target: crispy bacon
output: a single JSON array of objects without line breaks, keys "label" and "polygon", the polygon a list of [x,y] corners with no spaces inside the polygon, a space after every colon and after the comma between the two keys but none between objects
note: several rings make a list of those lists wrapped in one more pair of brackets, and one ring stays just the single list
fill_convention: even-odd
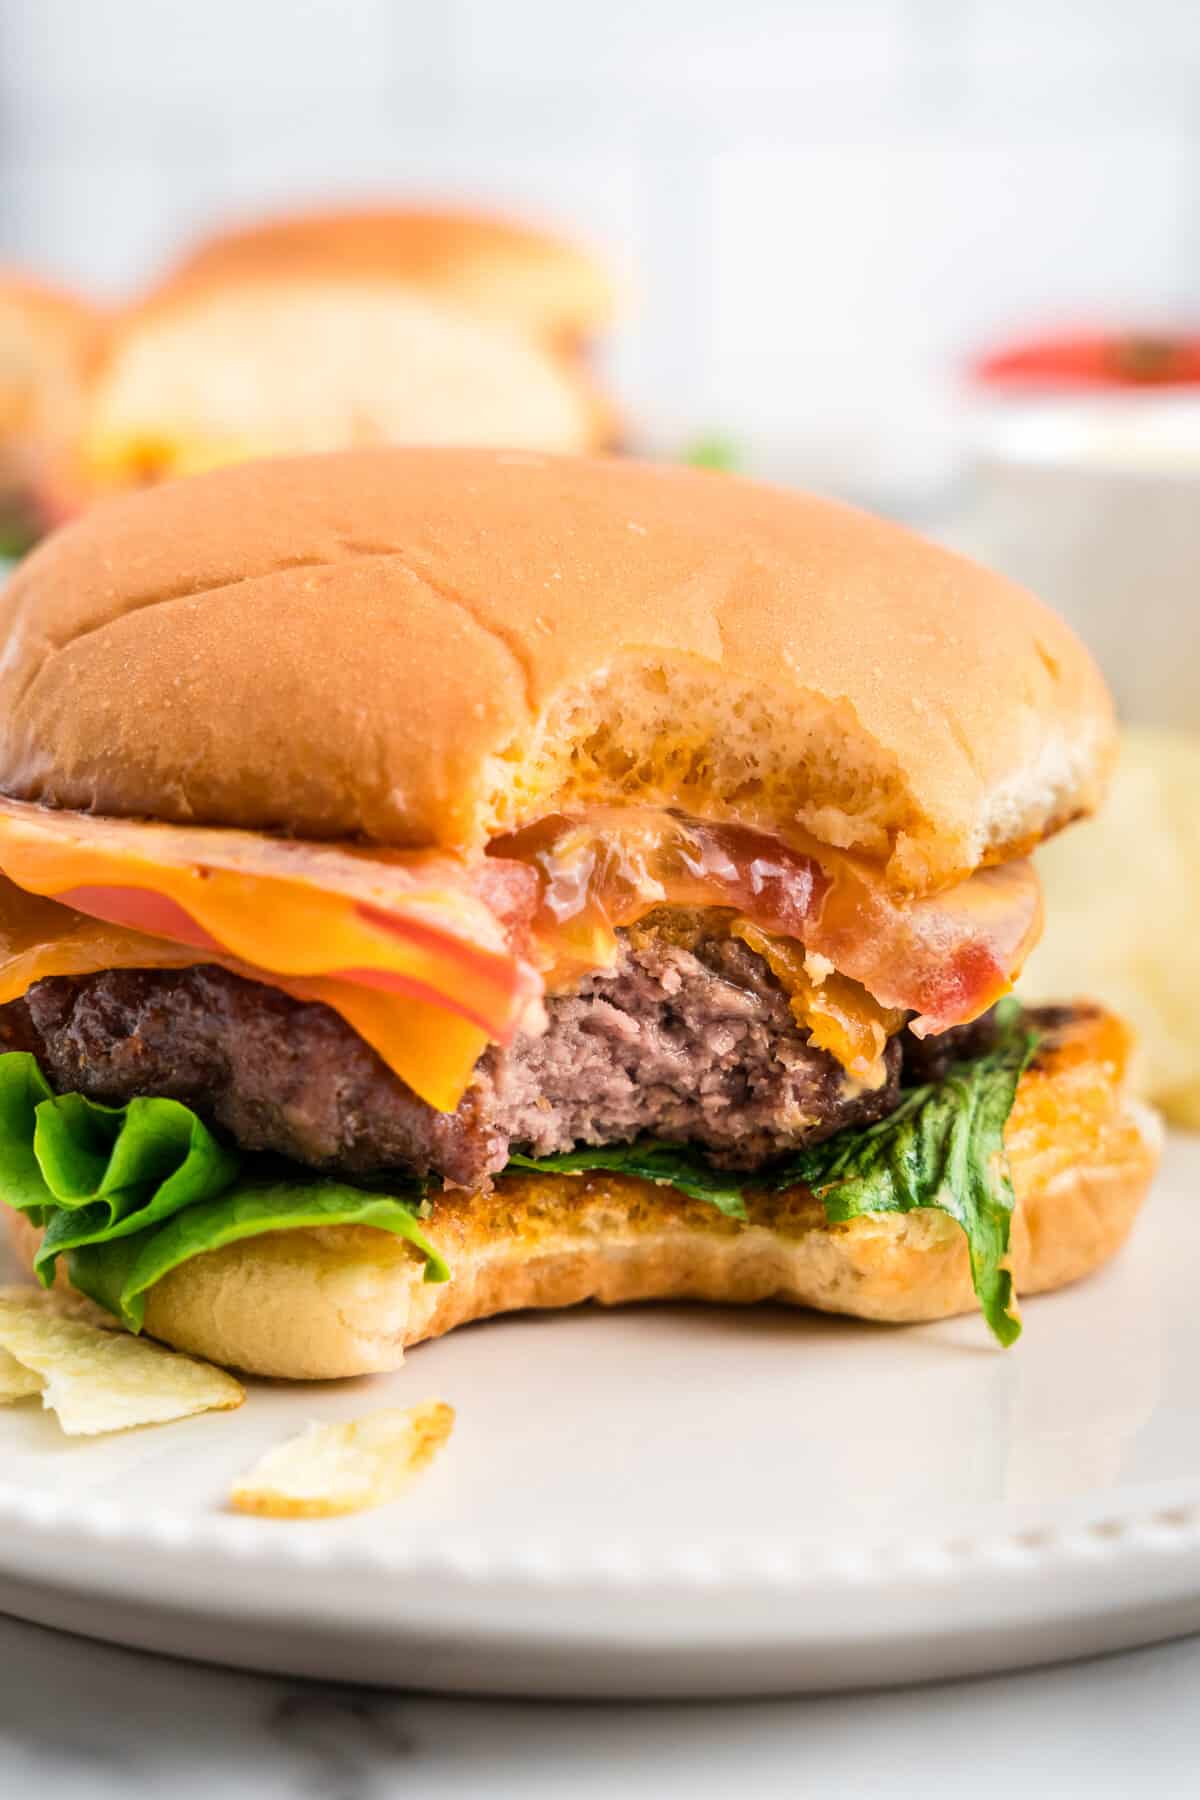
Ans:
[{"label": "crispy bacon", "polygon": [[911,1028],[920,1036],[939,1033],[979,1016],[1009,989],[1040,932],[1042,916],[1040,883],[1031,863],[1024,861],[976,872],[968,880],[939,895],[903,903],[894,900],[847,857],[842,863],[809,944],[843,973],[859,981],[880,1004],[917,1013]]},{"label": "crispy bacon", "polygon": [[536,876],[525,868],[495,869],[437,852],[367,854],[359,850],[275,840],[258,834],[92,818],[0,800],[0,868],[17,884],[108,923],[227,957],[274,977],[321,978],[382,989],[457,1013],[498,1042],[509,1042],[542,991],[540,979],[517,947],[525,938],[536,895]]},{"label": "crispy bacon", "polygon": [[[981,872],[948,893],[916,901],[893,896],[869,862],[800,838],[787,844],[743,828],[695,821],[648,809],[597,809],[577,818],[555,817],[494,844],[480,857],[292,842],[253,833],[96,818],[0,799],[0,868],[19,888],[73,909],[51,934],[69,963],[83,955],[79,915],[101,922],[88,941],[97,955],[124,931],[123,967],[133,944],[162,944],[171,961],[209,958],[293,992],[324,998],[352,1018],[411,1086],[438,1106],[457,1104],[482,1045],[536,1026],[543,988],[568,988],[617,958],[616,932],[658,906],[727,908],[760,932],[804,948],[805,1006],[847,1067],[870,1068],[880,1030],[912,1012],[917,1033],[937,1033],[981,1014],[1010,984],[1041,923],[1038,882],[1027,862]],[[9,967],[50,970],[30,936]],[[843,978],[837,992],[821,993],[825,969]],[[857,982],[874,1005],[851,1004]]]},{"label": "crispy bacon", "polygon": [[100,920],[20,889],[0,875],[0,1005],[18,997],[37,981],[60,975],[76,976],[113,968],[179,968],[200,962],[217,962],[246,979],[273,984],[298,999],[319,1002],[339,1013],[411,1089],[435,1108],[450,1112],[459,1102],[475,1065],[490,1040],[489,1031],[448,1008],[441,996],[402,995],[359,983],[324,977],[279,976],[221,954]]},{"label": "crispy bacon", "polygon": [[[738,827],[695,822],[664,812],[606,810],[578,820],[552,819],[493,846],[494,853],[534,864],[542,874],[542,893],[533,933],[548,949],[551,981],[578,977],[571,949],[592,966],[612,959],[596,948],[606,935],[660,905],[730,907],[776,937],[795,939],[861,985],[884,1009],[915,1013],[917,1034],[947,1030],[984,1012],[1009,986],[1041,929],[1040,888],[1031,864],[1025,861],[978,873],[947,893],[918,900],[901,899],[888,892],[875,865],[827,846],[794,847]],[[566,947],[565,973],[554,966]]]}]

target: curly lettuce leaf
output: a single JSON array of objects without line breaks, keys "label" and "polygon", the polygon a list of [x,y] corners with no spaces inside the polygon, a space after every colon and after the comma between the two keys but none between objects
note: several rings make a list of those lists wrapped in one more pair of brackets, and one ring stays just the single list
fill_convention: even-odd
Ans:
[{"label": "curly lettuce leaf", "polygon": [[28,1217],[34,1225],[42,1225],[46,1208],[54,1204],[33,1148],[37,1106],[54,1098],[34,1056],[16,1052],[0,1055],[0,1199]]},{"label": "curly lettuce leaf", "polygon": [[136,1098],[123,1107],[107,1107],[78,1094],[54,1096],[33,1055],[15,1052],[0,1055],[0,1198],[45,1229],[33,1266],[45,1287],[53,1283],[58,1257],[67,1253],[73,1283],[137,1330],[144,1317],[146,1290],[171,1269],[206,1250],[266,1232],[314,1225],[361,1224],[405,1237],[426,1258],[426,1280],[447,1280],[449,1272],[443,1259],[418,1228],[424,1192],[415,1182],[356,1188],[262,1158],[244,1157],[224,1147],[186,1105],[164,1098]]},{"label": "curly lettuce leaf", "polygon": [[198,1117],[181,1103],[166,1098],[136,1098],[123,1107],[108,1107],[76,1093],[55,1097],[31,1054],[13,1052],[0,1057],[0,1190],[7,1202],[46,1227],[34,1268],[43,1285],[52,1284],[57,1256],[78,1246],[140,1232],[183,1208],[221,1193],[238,1175],[241,1159],[220,1145]]},{"label": "curly lettuce leaf", "polygon": [[146,1292],[168,1273],[198,1255],[269,1232],[335,1225],[361,1225],[403,1237],[425,1256],[425,1280],[442,1282],[450,1278],[444,1258],[421,1232],[412,1203],[318,1178],[308,1181],[300,1180],[238,1181],[216,1199],[188,1206],[162,1225],[131,1237],[110,1237],[72,1250],[68,1264],[72,1285],[121,1318],[133,1332],[144,1324]]},{"label": "curly lettuce leaf", "polygon": [[46,1285],[52,1278],[58,1255],[86,1245],[137,1234],[178,1212],[222,1193],[239,1173],[240,1159],[220,1145],[195,1114],[178,1102],[161,1098],[137,1098],[121,1109],[102,1107],[77,1094],[68,1094],[38,1105],[33,1146],[39,1167],[56,1201],[35,1259],[35,1272]]},{"label": "curly lettuce leaf", "polygon": [[696,1149],[644,1140],[623,1146],[601,1147],[540,1159],[513,1157],[516,1166],[553,1172],[608,1170],[668,1183],[691,1197],[711,1201],[730,1217],[746,1218],[746,1195],[803,1185],[821,1201],[830,1222],[845,1222],[862,1215],[934,1208],[955,1219],[966,1235],[974,1287],[984,1317],[1000,1344],[1009,1345],[1020,1333],[1007,1258],[1014,1200],[1002,1138],[1020,1079],[1037,1039],[1024,1022],[1018,1002],[1007,1002],[998,1010],[996,1043],[984,1054],[952,1066],[942,1080],[908,1091],[893,1114],[871,1127],[852,1127],[751,1177],[712,1170]]}]

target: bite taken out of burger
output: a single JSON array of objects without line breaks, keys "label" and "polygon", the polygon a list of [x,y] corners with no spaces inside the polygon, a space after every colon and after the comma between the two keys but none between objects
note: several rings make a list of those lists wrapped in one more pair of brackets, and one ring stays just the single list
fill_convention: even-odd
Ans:
[{"label": "bite taken out of burger", "polygon": [[407,1347],[490,1313],[595,1300],[783,1301],[885,1321],[930,1320],[977,1308],[1002,1344],[1018,1334],[1017,1299],[1089,1274],[1123,1242],[1154,1171],[1156,1132],[1123,1090],[1127,1032],[1094,1002],[1023,1013],[1008,991],[1041,926],[1033,848],[1100,800],[1114,749],[1109,697],[1069,628],[1024,591],[897,528],[836,504],[699,471],[487,451],[383,450],[244,465],[107,502],[42,546],[5,591],[0,689],[0,1192],[24,1255],[44,1282],[70,1283],[127,1324],[206,1358],[270,1376],[333,1377],[394,1368]]}]

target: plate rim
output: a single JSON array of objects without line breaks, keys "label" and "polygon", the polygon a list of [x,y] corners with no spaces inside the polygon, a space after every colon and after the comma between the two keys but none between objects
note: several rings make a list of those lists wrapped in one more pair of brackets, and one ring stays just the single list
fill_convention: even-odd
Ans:
[{"label": "plate rim", "polygon": [[[264,1574],[296,1568],[479,1585],[514,1582],[621,1589],[651,1585],[685,1592],[733,1584],[771,1590],[937,1587],[952,1579],[998,1571],[1030,1577],[1041,1567],[1115,1562],[1142,1550],[1162,1559],[1200,1551],[1200,1480],[1193,1491],[1173,1500],[1147,1501],[1144,1488],[1137,1504],[1058,1521],[1024,1522],[1009,1529],[918,1535],[875,1535],[852,1543],[801,1539],[682,1541],[670,1547],[647,1550],[630,1537],[610,1537],[580,1552],[545,1537],[513,1540],[499,1549],[465,1533],[420,1541],[343,1535],[321,1538],[321,1524],[303,1521],[267,1521],[225,1513],[181,1515],[159,1507],[137,1511],[107,1499],[65,1497],[45,1489],[20,1489],[0,1481],[0,1526],[44,1538],[65,1532],[80,1546],[173,1553],[218,1554],[257,1565]],[[0,1570],[12,1565],[0,1543]]]},{"label": "plate rim", "polygon": [[[991,1510],[982,1518],[947,1519],[929,1526],[879,1524],[826,1538],[801,1530],[756,1537],[746,1528],[654,1541],[629,1530],[611,1531],[583,1542],[546,1531],[495,1537],[437,1524],[417,1534],[354,1532],[355,1521],[264,1520],[219,1509],[180,1511],[163,1504],[61,1489],[0,1475],[0,1573],[22,1574],[22,1547],[45,1562],[45,1546],[54,1538],[67,1550],[219,1557],[269,1578],[302,1569],[316,1574],[439,1582],[465,1591],[513,1583],[608,1593],[655,1587],[680,1595],[735,1586],[757,1592],[935,1592],[952,1582],[1005,1576],[1027,1584],[1043,1574],[1109,1569],[1146,1557],[1161,1569],[1200,1557],[1200,1471],[1186,1468],[1171,1475]],[[1200,1170],[1200,1136],[1182,1134],[1186,1164]]]}]

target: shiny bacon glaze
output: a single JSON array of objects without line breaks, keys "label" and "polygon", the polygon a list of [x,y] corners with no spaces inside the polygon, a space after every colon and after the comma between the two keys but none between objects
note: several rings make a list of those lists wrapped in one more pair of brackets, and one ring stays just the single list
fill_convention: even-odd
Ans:
[{"label": "shiny bacon glaze", "polygon": [[[859,1028],[831,1032],[829,1043],[848,1069],[882,1016],[916,1013],[915,1031],[941,1032],[980,1014],[1005,990],[1037,932],[1041,909],[1036,879],[1027,863],[981,872],[947,894],[911,901],[889,894],[874,866],[825,846],[784,843],[742,829],[645,809],[605,809],[577,819],[553,818],[492,846],[485,857],[287,842],[255,834],[94,818],[0,800],[0,869],[10,878],[8,954],[0,958],[0,999],[14,996],[39,975],[101,968],[208,960],[335,1008],[421,1097],[446,1110],[456,1105],[487,1042],[508,1044],[541,1024],[540,995],[573,991],[586,976],[615,966],[619,931],[659,907],[728,909],[759,932],[804,947],[809,985],[819,988],[828,968],[844,978],[836,1007],[843,1020],[854,1012],[855,983],[862,995]],[[20,907],[31,894],[56,902],[33,918]]]}]

